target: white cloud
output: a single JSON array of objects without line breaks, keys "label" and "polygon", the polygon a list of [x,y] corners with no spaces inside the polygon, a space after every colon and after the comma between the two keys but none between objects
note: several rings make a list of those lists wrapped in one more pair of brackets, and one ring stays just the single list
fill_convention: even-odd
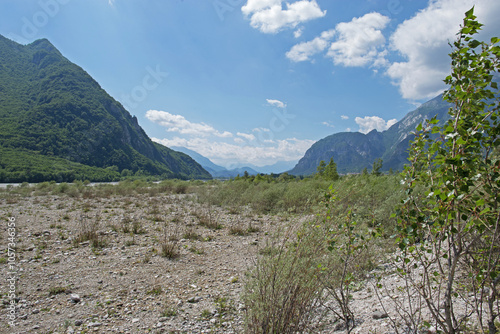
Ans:
[{"label": "white cloud", "polygon": [[294,32],[294,37],[297,38],[301,37],[303,32],[303,28],[301,28],[303,27],[299,28],[295,31]]},{"label": "white cloud", "polygon": [[349,118],[349,116],[343,115],[341,115],[341,119],[344,120],[348,120]]},{"label": "white cloud", "polygon": [[151,121],[165,127],[167,132],[177,132],[181,134],[200,136],[206,137],[209,136],[215,136],[223,138],[231,137],[233,136],[229,131],[220,132],[211,126],[204,123],[194,123],[187,120],[181,115],[175,115],[168,112],[155,110],[150,110],[146,112],[146,117]]},{"label": "white cloud", "polygon": [[322,11],[315,0],[301,0],[290,3],[286,2],[286,9],[283,9],[282,0],[249,0],[241,9],[244,15],[250,18],[250,23],[252,27],[258,29],[264,33],[276,33],[286,28],[294,28],[301,23],[314,19],[322,17],[326,15],[326,11]]},{"label": "white cloud", "polygon": [[251,131],[256,132],[270,132],[271,130],[267,128],[259,127],[261,128],[255,128]]},{"label": "white cloud", "polygon": [[335,33],[335,30],[329,30],[321,33],[320,37],[317,37],[310,41],[301,43],[295,45],[286,53],[286,57],[295,62],[298,62],[310,60],[310,57],[325,50],[329,46],[330,42],[329,42],[333,37]]},{"label": "white cloud", "polygon": [[337,24],[335,30],[338,37],[330,46],[327,55],[332,58],[336,65],[351,66],[367,66],[365,65],[379,66],[385,63],[385,51],[383,48],[385,44],[385,38],[381,31],[386,27],[390,20],[389,18],[379,13],[370,13],[358,18],[354,18],[349,22],[344,22]]},{"label": "white cloud", "polygon": [[251,134],[244,133],[238,132],[237,131],[237,135],[243,138],[244,138],[249,141],[255,140],[255,135]]},{"label": "white cloud", "polygon": [[283,102],[278,100],[270,99],[266,99],[267,103],[272,106],[280,108],[284,108],[286,107],[286,103]]},{"label": "white cloud", "polygon": [[387,52],[385,48],[386,40],[382,32],[389,22],[389,18],[379,13],[370,13],[358,18],[354,18],[349,22],[342,22],[336,25],[335,29],[324,31],[317,37],[310,41],[297,44],[292,47],[286,54],[287,58],[295,62],[306,61],[310,60],[311,56],[327,50],[327,56],[331,58],[336,65],[349,66],[367,66],[380,67],[386,65],[387,61],[386,58]]},{"label": "white cloud", "polygon": [[451,49],[447,43],[456,40],[456,35],[463,20],[464,13],[474,5],[478,20],[485,25],[480,39],[488,39],[500,31],[500,1],[496,0],[435,0],[429,2],[429,7],[419,12],[413,17],[400,24],[390,39],[391,49],[398,52],[404,57],[405,61],[392,63],[387,70],[387,74],[399,88],[403,97],[407,99],[425,99],[434,97],[444,90],[445,86],[442,80],[450,73],[450,59],[448,55]]},{"label": "white cloud", "polygon": [[202,138],[194,138],[188,139],[176,137],[172,139],[164,139],[152,138],[153,141],[160,143],[166,146],[181,146],[195,151],[210,159],[215,163],[225,166],[229,166],[235,163],[251,163],[260,166],[274,163],[278,161],[290,161],[300,159],[315,141],[311,140],[301,140],[294,138],[290,138],[282,140],[275,140],[268,145],[253,146],[251,145],[240,145],[219,141],[212,142]]},{"label": "white cloud", "polygon": [[381,118],[377,116],[365,116],[364,118],[356,117],[355,122],[360,126],[359,132],[366,134],[375,129],[380,132],[386,130],[396,123],[397,121],[396,119],[392,119],[387,122]]},{"label": "white cloud", "polygon": [[[199,153],[220,165],[229,166],[236,163],[250,163],[260,166],[272,164],[278,161],[290,161],[300,159],[315,141],[304,139],[289,138],[281,140],[276,139],[272,130],[263,127],[255,128],[250,133],[238,132],[234,135],[227,131],[219,131],[204,123],[192,123],[180,115],[174,115],[164,111],[150,110],[145,114],[149,120],[166,128],[167,132],[181,134],[170,138],[151,138],[155,141],[168,147],[175,146],[185,147]],[[270,100],[272,104],[285,107],[284,103],[277,100]]]},{"label": "white cloud", "polygon": [[335,128],[335,126],[329,122],[325,121],[321,123],[323,124],[321,125],[324,125],[328,127]]}]

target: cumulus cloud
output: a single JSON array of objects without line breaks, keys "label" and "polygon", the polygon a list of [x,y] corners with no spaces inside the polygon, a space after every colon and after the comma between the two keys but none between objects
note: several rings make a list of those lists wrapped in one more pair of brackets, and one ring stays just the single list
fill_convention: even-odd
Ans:
[{"label": "cumulus cloud", "polygon": [[332,58],[335,64],[346,66],[361,66],[372,65],[379,66],[385,63],[385,57],[386,53],[384,46],[386,41],[382,31],[387,25],[390,20],[387,16],[375,12],[370,13],[358,18],[354,18],[349,22],[343,22],[338,24],[335,29],[338,38],[331,45],[328,51],[327,55]]},{"label": "cumulus cloud", "polygon": [[295,31],[294,32],[294,37],[297,38],[301,37],[303,32],[303,28],[299,28]]},{"label": "cumulus cloud", "polygon": [[344,120],[348,120],[349,118],[349,116],[343,115],[341,115],[341,119]]},{"label": "cumulus cloud", "polygon": [[390,39],[391,50],[396,51],[404,57],[406,61],[396,62],[389,66],[386,73],[398,86],[403,97],[407,99],[425,99],[434,97],[444,90],[445,86],[442,81],[450,72],[450,60],[448,55],[451,50],[447,42],[454,41],[465,12],[475,5],[475,13],[481,23],[485,24],[482,34],[481,39],[488,39],[500,30],[500,1],[496,0],[436,0],[429,2],[429,6],[412,17],[399,25]]},{"label": "cumulus cloud", "polygon": [[[193,123],[181,115],[175,115],[164,111],[150,110],[145,114],[149,120],[164,127],[168,133],[177,133],[171,138],[151,138],[156,142],[160,143],[168,147],[177,146],[185,147],[201,154],[218,164],[226,166],[237,163],[250,163],[260,166],[272,164],[278,161],[290,161],[300,159],[315,141],[304,139],[289,138],[280,140],[275,138],[275,134],[271,129],[263,127],[255,128],[247,132],[238,132],[234,135],[230,132],[217,130],[211,126],[204,123]],[[277,100],[270,100],[271,104],[284,107],[284,103]]]},{"label": "cumulus cloud", "polygon": [[386,40],[382,32],[389,22],[389,18],[379,13],[370,13],[358,18],[354,18],[349,22],[344,22],[338,23],[334,29],[323,31],[321,35],[308,42],[304,42],[294,45],[286,54],[287,58],[295,62],[308,61],[314,55],[327,50],[326,55],[333,60],[334,64],[343,66],[358,67],[369,65],[375,67],[384,66],[387,62],[386,58],[387,52],[385,48]]},{"label": "cumulus cloud", "polygon": [[377,116],[365,116],[364,118],[358,117],[355,118],[355,122],[360,126],[359,132],[366,134],[375,129],[380,132],[388,129],[398,121],[396,119],[392,119],[386,122],[385,120]]},{"label": "cumulus cloud", "polygon": [[255,135],[251,134],[244,133],[238,132],[237,131],[237,135],[249,141],[255,140]]},{"label": "cumulus cloud", "polygon": [[211,136],[215,136],[225,138],[234,136],[230,132],[226,131],[220,132],[211,126],[204,123],[194,123],[187,120],[181,115],[175,115],[168,112],[155,110],[150,110],[146,112],[146,117],[151,121],[165,127],[167,132],[177,132],[181,134],[200,136],[204,137]]},{"label": "cumulus cloud", "polygon": [[295,62],[298,62],[310,60],[310,57],[325,50],[330,44],[330,41],[333,37],[335,33],[335,30],[329,30],[321,33],[321,35],[308,42],[303,42],[295,45],[286,53],[286,57]]},{"label": "cumulus cloud", "polygon": [[246,162],[261,166],[274,163],[278,161],[290,161],[300,159],[315,141],[311,140],[302,140],[294,138],[290,138],[282,140],[272,140],[269,144],[256,146],[250,145],[241,145],[220,141],[208,141],[202,138],[194,138],[188,139],[176,137],[172,139],[164,139],[152,138],[152,140],[166,146],[182,146],[197,152],[210,159],[215,163],[225,166],[229,166],[237,162]]},{"label": "cumulus cloud", "polygon": [[283,102],[278,100],[272,99],[266,99],[267,103],[272,106],[280,108],[284,108],[286,107],[286,103]]},{"label": "cumulus cloud", "polygon": [[290,3],[286,2],[286,9],[283,8],[283,0],[249,0],[241,9],[244,15],[250,18],[250,23],[252,27],[258,29],[264,33],[276,33],[286,28],[294,28],[301,23],[314,19],[322,17],[326,15],[326,11],[323,12],[315,0],[301,0]]}]

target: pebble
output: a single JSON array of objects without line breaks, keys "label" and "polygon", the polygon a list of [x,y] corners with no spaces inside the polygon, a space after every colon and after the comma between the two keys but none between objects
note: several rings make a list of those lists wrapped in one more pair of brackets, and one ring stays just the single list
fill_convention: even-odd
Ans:
[{"label": "pebble", "polygon": [[70,298],[73,303],[79,303],[81,300],[79,295],[77,294],[72,294],[71,293]]},{"label": "pebble", "polygon": [[372,318],[376,320],[383,319],[388,317],[388,315],[387,313],[382,311],[377,310],[373,312],[372,317]]},{"label": "pebble", "polygon": [[98,322],[91,322],[86,326],[90,328],[93,327],[98,327],[102,325],[102,323]]},{"label": "pebble", "polygon": [[190,303],[197,303],[201,301],[202,299],[202,297],[196,296],[197,297],[192,297],[187,300]]}]

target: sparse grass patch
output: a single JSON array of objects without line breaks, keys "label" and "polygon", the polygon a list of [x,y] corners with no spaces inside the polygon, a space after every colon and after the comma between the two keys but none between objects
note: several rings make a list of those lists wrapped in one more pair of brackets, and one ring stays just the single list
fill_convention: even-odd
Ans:
[{"label": "sparse grass patch", "polygon": [[202,310],[201,316],[200,314],[201,319],[207,320],[211,318],[212,317],[212,313],[207,309],[203,309],[205,310]]},{"label": "sparse grass patch", "polygon": [[170,259],[177,259],[180,255],[178,244],[179,237],[178,236],[178,227],[177,225],[172,229],[169,230],[166,222],[163,227],[163,238],[160,245],[160,254],[164,257]]},{"label": "sparse grass patch", "polygon": [[142,224],[141,223],[137,218],[132,224],[132,233],[135,234],[144,234],[146,232],[143,228]]},{"label": "sparse grass patch", "polygon": [[162,256],[169,259],[175,259],[179,257],[180,255],[178,248],[177,243],[172,241],[166,241],[161,244],[161,256]]},{"label": "sparse grass patch", "polygon": [[127,247],[131,247],[129,246],[135,245],[135,241],[133,237],[131,240],[129,240],[125,241],[125,244],[123,244]]},{"label": "sparse grass patch", "polygon": [[177,310],[172,307],[166,307],[164,311],[161,314],[161,316],[169,318],[170,317],[175,317],[177,314]]},{"label": "sparse grass patch", "polygon": [[151,295],[156,295],[156,296],[160,295],[163,291],[160,285],[157,285],[155,286],[150,290],[146,292],[146,294]]},{"label": "sparse grass patch", "polygon": [[209,210],[208,208],[207,212],[202,212],[201,210],[195,211],[194,215],[198,218],[198,223],[199,225],[209,229],[216,230],[222,229],[223,227],[218,221],[218,215],[217,218],[210,208]]},{"label": "sparse grass patch", "polygon": [[259,227],[254,225],[250,223],[248,225],[247,232],[249,233],[253,233],[260,232],[260,228]]},{"label": "sparse grass patch", "polygon": [[229,234],[234,235],[241,236],[245,236],[249,234],[248,231],[248,229],[245,229],[242,225],[238,224],[239,225],[234,225],[229,228]]},{"label": "sparse grass patch", "polygon": [[97,214],[93,219],[85,215],[81,215],[79,221],[78,227],[79,229],[77,237],[73,241],[75,245],[84,242],[89,241],[92,248],[96,249],[99,248],[103,248],[107,246],[107,242],[98,235],[98,229],[100,218]]},{"label": "sparse grass patch", "polygon": [[128,234],[130,231],[130,226],[132,221],[130,217],[128,216],[126,216],[122,219],[121,224],[122,232],[126,234]]},{"label": "sparse grass patch", "polygon": [[204,249],[200,248],[195,247],[197,246],[192,246],[190,247],[186,246],[187,249],[191,252],[198,255],[203,255],[205,253]]},{"label": "sparse grass patch", "polygon": [[57,295],[59,294],[63,294],[69,292],[69,288],[60,286],[54,286],[56,287],[51,287],[49,290],[49,296]]},{"label": "sparse grass patch", "polygon": [[188,227],[182,237],[183,239],[194,240],[200,240],[201,238],[202,237],[198,234],[196,232],[191,226],[189,229]]}]

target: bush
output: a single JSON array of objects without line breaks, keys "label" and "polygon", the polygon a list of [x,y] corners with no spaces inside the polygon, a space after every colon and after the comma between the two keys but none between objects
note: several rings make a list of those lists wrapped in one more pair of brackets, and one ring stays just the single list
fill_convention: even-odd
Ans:
[{"label": "bush", "polygon": [[302,332],[307,329],[313,316],[313,311],[321,302],[323,286],[319,278],[322,273],[320,268],[321,258],[325,251],[326,244],[320,235],[313,233],[302,234],[298,233],[299,237],[293,239],[277,237],[274,244],[270,248],[273,255],[269,256],[267,252],[259,256],[255,268],[248,274],[249,278],[245,285],[243,299],[246,306],[246,316],[245,325],[248,333],[291,333]]}]

